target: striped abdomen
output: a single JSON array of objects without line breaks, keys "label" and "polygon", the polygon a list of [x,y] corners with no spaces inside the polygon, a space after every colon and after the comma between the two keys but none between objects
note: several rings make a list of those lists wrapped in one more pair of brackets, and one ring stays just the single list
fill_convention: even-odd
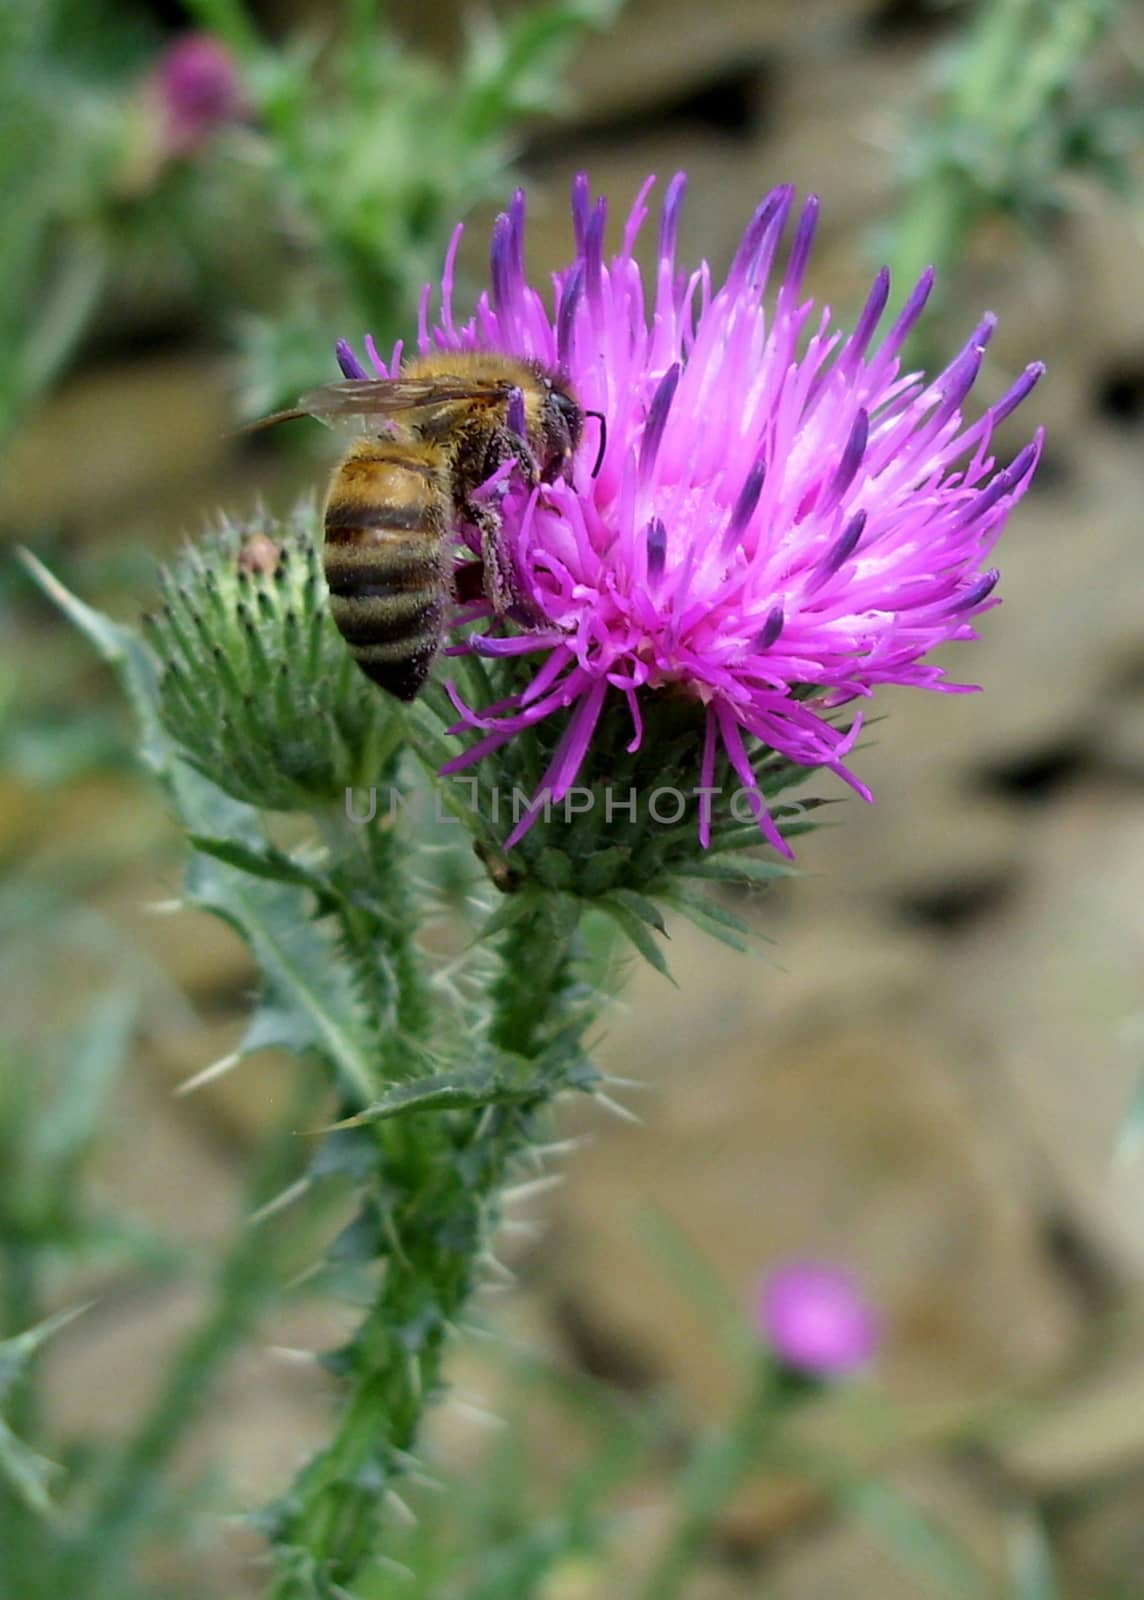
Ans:
[{"label": "striped abdomen", "polygon": [[332,481],[326,508],[324,564],[332,615],[358,665],[376,683],[405,702],[413,699],[423,685],[444,633],[450,596],[448,536],[452,505],[441,451],[415,443],[364,438],[355,444]]}]

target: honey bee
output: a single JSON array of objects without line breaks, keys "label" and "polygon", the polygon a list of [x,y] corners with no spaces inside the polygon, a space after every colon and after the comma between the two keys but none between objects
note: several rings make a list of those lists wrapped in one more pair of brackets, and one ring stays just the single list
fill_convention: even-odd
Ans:
[{"label": "honey bee", "polygon": [[570,475],[586,416],[563,377],[535,363],[489,352],[443,352],[409,362],[399,378],[336,381],[302,397],[296,407],[265,419],[259,427],[305,415],[330,420],[357,416],[380,425],[356,438],[332,476],[324,509],[324,567],[333,618],[359,667],[379,686],[402,701],[412,701],[421,690],[446,631],[450,606],[456,596],[452,534],[467,523],[479,533],[481,588],[497,614],[507,614],[514,602],[514,574],[501,542],[501,516],[491,501],[475,499],[475,491],[506,463],[513,462],[529,487]]}]

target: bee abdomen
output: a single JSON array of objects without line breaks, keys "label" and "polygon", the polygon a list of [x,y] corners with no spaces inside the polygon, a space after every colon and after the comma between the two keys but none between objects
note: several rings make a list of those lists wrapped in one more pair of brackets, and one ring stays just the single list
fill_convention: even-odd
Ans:
[{"label": "bee abdomen", "polygon": [[445,538],[446,517],[440,496],[429,492],[422,473],[401,463],[387,461],[374,476],[372,500],[360,499],[354,494],[339,494],[336,482],[325,516],[325,568],[332,616],[358,665],[378,685],[403,700],[412,700],[423,685],[446,623],[447,581]]}]

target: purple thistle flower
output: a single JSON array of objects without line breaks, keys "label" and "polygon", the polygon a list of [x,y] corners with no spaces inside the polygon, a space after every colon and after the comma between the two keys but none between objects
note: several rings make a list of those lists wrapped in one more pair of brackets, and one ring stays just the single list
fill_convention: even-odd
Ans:
[{"label": "purple thistle flower", "polygon": [[850,1275],[834,1265],[799,1261],[778,1269],[768,1275],[761,1286],[757,1308],[757,1323],[760,1333],[785,1365],[803,1373],[821,1377],[841,1377],[853,1373],[871,1361],[880,1340],[875,1313]]},{"label": "purple thistle flower", "polygon": [[161,136],[166,156],[187,156],[200,149],[217,126],[242,116],[245,105],[237,64],[225,44],[207,33],[189,33],[176,40],[161,55],[150,73],[150,92],[157,106],[162,126]]},{"label": "purple thistle flower", "polygon": [[[706,263],[687,276],[676,268],[676,232],[685,181],[681,173],[668,186],[661,215],[656,280],[647,292],[633,254],[652,180],[637,195],[617,254],[604,258],[605,201],[592,202],[583,174],[572,189],[577,256],[556,278],[552,311],[524,276],[524,194],[493,228],[490,293],[481,294],[472,318],[457,324],[451,299],[459,228],[446,258],[439,320],[430,327],[428,286],[420,306],[419,350],[503,351],[565,373],[582,406],[606,417],[606,448],[595,477],[596,423],[588,419],[572,477],[528,492],[514,478],[503,499],[506,535],[533,632],[475,635],[463,646],[487,656],[545,656],[527,687],[490,707],[466,706],[450,685],[460,719],[451,730],[479,735],[444,771],[463,769],[552,714],[568,717],[541,788],[557,803],[574,782],[606,702],[617,693],[629,702],[634,751],[642,738],[641,698],[670,687],[696,698],[707,714],[698,782],[710,787],[720,751],[745,787],[757,789],[750,755],[758,740],[795,764],[829,767],[867,799],[872,797],[844,763],[861,727],[861,715],[840,729],[830,713],[887,682],[960,692],[926,656],[945,641],[975,638],[974,617],[992,606],[997,573],[984,567],[1009,513],[1027,489],[1041,451],[1041,433],[1004,468],[989,455],[993,429],[1030,391],[1044,369],[1036,363],[976,422],[961,416],[995,323],[987,316],[937,379],[900,371],[899,355],[930,294],[933,273],[925,273],[884,337],[875,337],[890,291],[883,269],[849,337],[799,294],[819,208],[813,196],[803,205],[770,308],[762,302],[795,201],[792,188],[773,190],[754,213],[723,284],[715,289]],[[762,833],[785,855],[791,852],[761,802],[756,809]],[[381,377],[398,368],[400,348],[387,368],[367,340],[370,358]],[[366,373],[344,346],[338,356],[348,377]],[[529,811],[506,842],[514,845],[536,817]],[[700,840],[709,844],[710,815],[700,816]]]}]

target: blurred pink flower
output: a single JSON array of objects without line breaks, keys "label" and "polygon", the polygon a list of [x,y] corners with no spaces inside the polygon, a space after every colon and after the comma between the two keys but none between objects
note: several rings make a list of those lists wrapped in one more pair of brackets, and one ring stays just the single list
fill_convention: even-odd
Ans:
[{"label": "blurred pink flower", "polygon": [[879,1331],[874,1311],[851,1276],[845,1270],[826,1263],[794,1262],[775,1270],[766,1277],[759,1292],[756,1325],[781,1362],[806,1374],[824,1377],[842,1377],[868,1364],[879,1344]]},{"label": "blurred pink flower", "polygon": [[237,62],[223,43],[207,33],[189,33],[176,40],[160,56],[149,75],[148,88],[159,114],[163,151],[166,156],[189,156],[201,148],[217,127],[244,114],[245,102]]}]

